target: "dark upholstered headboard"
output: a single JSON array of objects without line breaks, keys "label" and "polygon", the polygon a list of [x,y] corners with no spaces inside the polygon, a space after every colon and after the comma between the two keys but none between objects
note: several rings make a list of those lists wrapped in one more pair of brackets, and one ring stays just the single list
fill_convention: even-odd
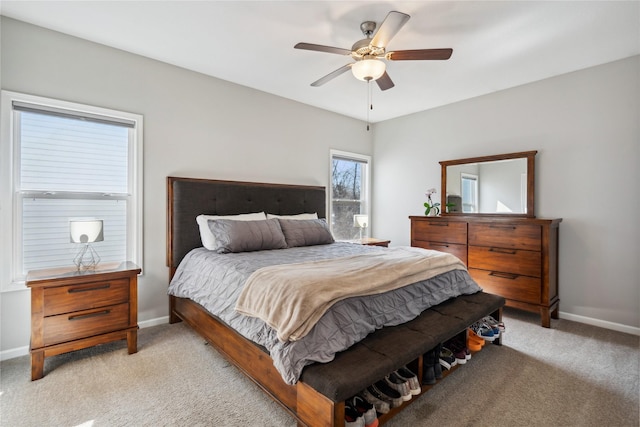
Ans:
[{"label": "dark upholstered headboard", "polygon": [[325,187],[244,182],[168,177],[167,182],[168,205],[167,214],[167,264],[170,268],[171,276],[182,259],[189,251],[202,245],[196,218],[199,214],[220,215],[228,215],[257,212],[263,212],[279,215],[287,215],[316,212],[319,218],[326,218],[326,204]]}]

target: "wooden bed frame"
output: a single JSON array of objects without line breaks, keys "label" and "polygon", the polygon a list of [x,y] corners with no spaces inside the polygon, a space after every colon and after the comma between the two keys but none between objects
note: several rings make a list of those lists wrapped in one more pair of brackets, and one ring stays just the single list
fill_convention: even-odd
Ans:
[{"label": "wooden bed frame", "polygon": [[[169,279],[173,277],[179,263],[189,250],[202,246],[195,218],[200,214],[224,215],[264,211],[270,213],[282,215],[316,211],[321,218],[326,216],[326,197],[324,187],[271,184],[167,177],[168,202],[167,241],[167,264],[169,268]],[[345,402],[332,400],[301,380],[294,385],[288,385],[282,379],[266,350],[237,333],[197,303],[187,299],[170,296],[170,323],[184,321],[209,342],[226,358],[285,409],[302,426],[344,427]],[[422,378],[422,356],[408,365]],[[408,405],[405,404],[380,417],[381,425]],[[488,312],[501,319],[501,306]],[[457,325],[456,333],[466,334],[466,326]],[[423,392],[428,390],[431,386],[423,386]]]}]

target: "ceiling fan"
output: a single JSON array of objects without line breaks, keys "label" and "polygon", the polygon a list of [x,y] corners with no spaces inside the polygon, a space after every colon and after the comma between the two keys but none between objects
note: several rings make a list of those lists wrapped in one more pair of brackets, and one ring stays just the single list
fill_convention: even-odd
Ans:
[{"label": "ceiling fan", "polygon": [[386,48],[390,41],[406,23],[410,19],[410,15],[395,11],[390,11],[376,32],[376,23],[372,21],[366,21],[361,24],[360,28],[366,38],[353,43],[352,50],[328,46],[306,43],[297,43],[293,48],[345,55],[350,55],[355,61],[341,67],[312,83],[314,87],[320,86],[351,69],[354,76],[359,79],[365,81],[375,80],[382,91],[395,87],[387,72],[384,60],[394,61],[415,60],[446,60],[451,57],[453,50],[449,48],[439,49],[426,49],[391,51],[387,53]]}]

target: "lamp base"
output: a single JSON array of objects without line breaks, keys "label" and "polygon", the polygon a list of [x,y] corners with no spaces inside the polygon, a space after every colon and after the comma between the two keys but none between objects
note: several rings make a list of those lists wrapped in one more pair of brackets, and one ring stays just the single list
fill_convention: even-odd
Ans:
[{"label": "lamp base", "polygon": [[77,267],[78,271],[95,269],[100,262],[100,258],[96,251],[88,244],[84,245],[73,260],[74,263]]}]

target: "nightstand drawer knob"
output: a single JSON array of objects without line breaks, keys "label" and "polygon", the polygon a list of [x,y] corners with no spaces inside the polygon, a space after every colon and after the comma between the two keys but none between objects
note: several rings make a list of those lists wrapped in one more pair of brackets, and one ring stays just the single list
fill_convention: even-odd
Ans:
[{"label": "nightstand drawer knob", "polygon": [[94,287],[82,288],[72,288],[68,290],[68,293],[75,293],[92,291],[106,289],[110,288],[110,283]]},{"label": "nightstand drawer knob", "polygon": [[80,315],[70,316],[68,318],[69,321],[76,320],[80,320],[95,317],[107,315],[112,311],[110,310],[102,310],[102,311]]}]

